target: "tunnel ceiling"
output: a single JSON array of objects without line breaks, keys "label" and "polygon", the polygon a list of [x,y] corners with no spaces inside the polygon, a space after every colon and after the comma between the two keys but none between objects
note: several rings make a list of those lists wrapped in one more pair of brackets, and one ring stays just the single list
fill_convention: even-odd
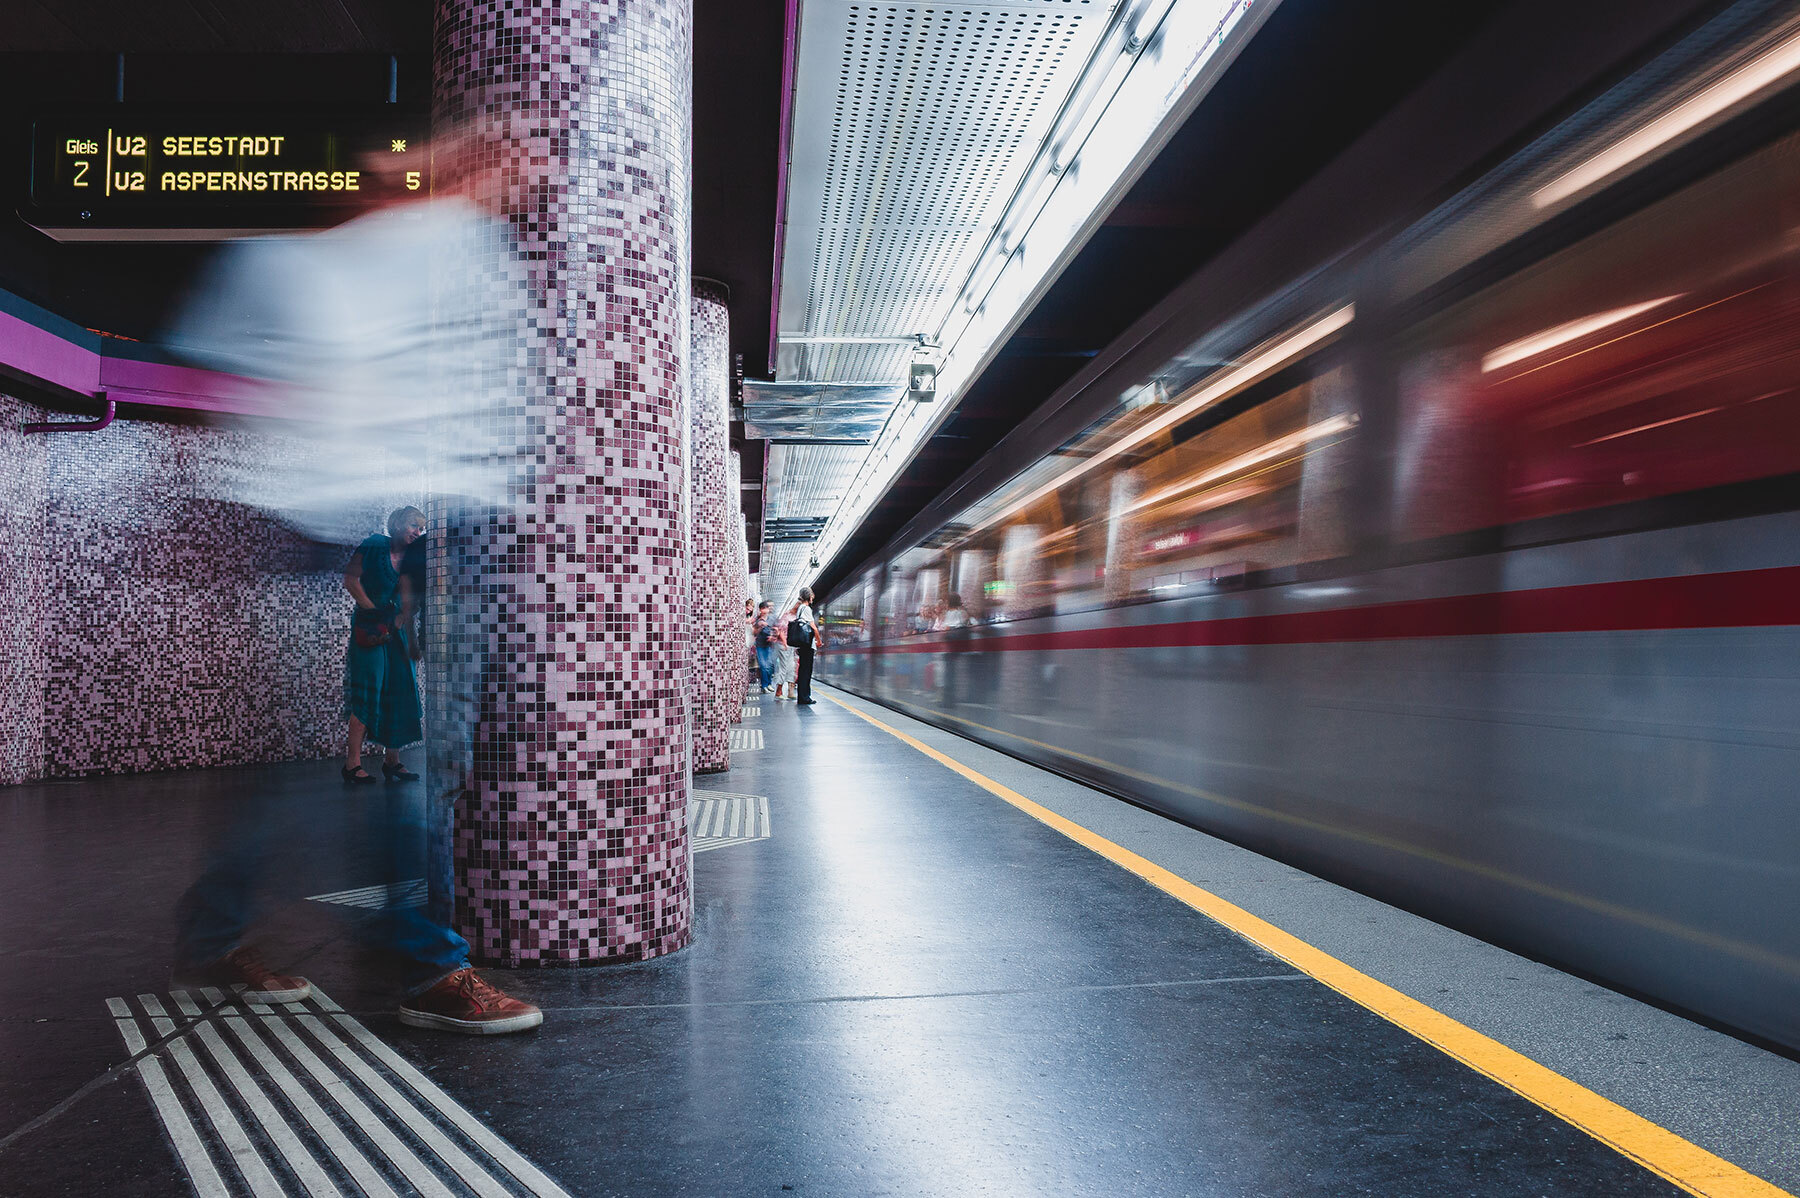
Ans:
[{"label": "tunnel ceiling", "polygon": [[925,443],[818,577],[817,591],[828,593],[1139,317],[1305,182],[1464,44],[1507,0],[1474,0],[1449,6],[1433,0],[1283,0],[1196,110],[962,395],[953,415]]},{"label": "tunnel ceiling", "polygon": [[[1009,200],[1114,12],[1104,0],[998,0],[905,6],[852,0],[808,0],[801,9],[785,230],[781,253],[776,386],[745,388],[746,413],[752,427],[772,438],[871,442],[902,395],[914,347],[907,339],[938,334]],[[866,454],[842,450],[810,459],[815,476],[770,470],[768,503],[780,507],[782,486],[842,497]],[[786,539],[766,556],[761,582],[769,598],[780,600],[810,567],[811,547]]]}]

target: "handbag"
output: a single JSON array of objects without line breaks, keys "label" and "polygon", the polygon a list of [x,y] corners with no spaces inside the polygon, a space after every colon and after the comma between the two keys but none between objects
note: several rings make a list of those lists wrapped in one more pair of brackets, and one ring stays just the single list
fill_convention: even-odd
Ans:
[{"label": "handbag", "polygon": [[787,630],[787,641],[789,646],[796,648],[810,647],[813,642],[813,630],[811,625],[804,621],[796,618],[788,623]]},{"label": "handbag", "polygon": [[396,614],[392,608],[379,608],[365,614],[361,609],[357,610],[353,619],[352,633],[355,644],[365,649],[378,647],[387,643],[393,636]]}]

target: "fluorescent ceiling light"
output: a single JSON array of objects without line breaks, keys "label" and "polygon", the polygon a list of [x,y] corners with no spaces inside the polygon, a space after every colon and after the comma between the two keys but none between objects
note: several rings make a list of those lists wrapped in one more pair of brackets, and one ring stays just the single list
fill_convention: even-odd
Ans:
[{"label": "fluorescent ceiling light", "polygon": [[1484,356],[1481,363],[1481,372],[1489,373],[1603,330],[1679,298],[1677,294],[1607,311],[1562,324],[1498,347]]},{"label": "fluorescent ceiling light", "polygon": [[1532,194],[1535,207],[1545,208],[1584,191],[1758,93],[1785,79],[1800,67],[1800,33],[1781,42]]}]

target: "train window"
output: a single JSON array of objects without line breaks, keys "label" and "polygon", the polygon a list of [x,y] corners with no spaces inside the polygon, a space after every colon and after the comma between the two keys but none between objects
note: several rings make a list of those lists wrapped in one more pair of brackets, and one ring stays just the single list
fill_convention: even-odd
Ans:
[{"label": "train window", "polygon": [[838,645],[850,645],[866,643],[870,636],[864,618],[865,606],[872,597],[872,570],[854,579],[826,601],[823,608],[823,618],[829,642]]},{"label": "train window", "polygon": [[1413,540],[1800,471],[1800,138],[1787,138],[1584,239],[1418,326],[1401,342],[1394,522],[1400,539]]},{"label": "train window", "polygon": [[1335,365],[1217,423],[1174,424],[1122,453],[1102,455],[1093,446],[1117,445],[1126,429],[1149,427],[1155,413],[1129,402],[997,497],[982,501],[938,535],[939,547],[910,549],[892,562],[893,583],[905,616],[895,635],[916,635],[963,623],[990,623],[1079,610],[1209,588],[1248,574],[1342,556],[1350,549],[1345,493],[1358,414],[1347,367]]}]

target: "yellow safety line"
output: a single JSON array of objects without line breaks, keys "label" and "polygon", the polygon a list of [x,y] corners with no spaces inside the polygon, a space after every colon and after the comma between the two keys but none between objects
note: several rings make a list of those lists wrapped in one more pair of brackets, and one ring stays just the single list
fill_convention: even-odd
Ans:
[{"label": "yellow safety line", "polygon": [[1321,950],[1145,858],[1040,805],[911,736],[827,693],[825,697],[1083,846],[1136,875],[1346,997],[1599,1140],[1690,1193],[1711,1198],[1795,1198],[1791,1194],[1463,1024],[1349,966]]}]

